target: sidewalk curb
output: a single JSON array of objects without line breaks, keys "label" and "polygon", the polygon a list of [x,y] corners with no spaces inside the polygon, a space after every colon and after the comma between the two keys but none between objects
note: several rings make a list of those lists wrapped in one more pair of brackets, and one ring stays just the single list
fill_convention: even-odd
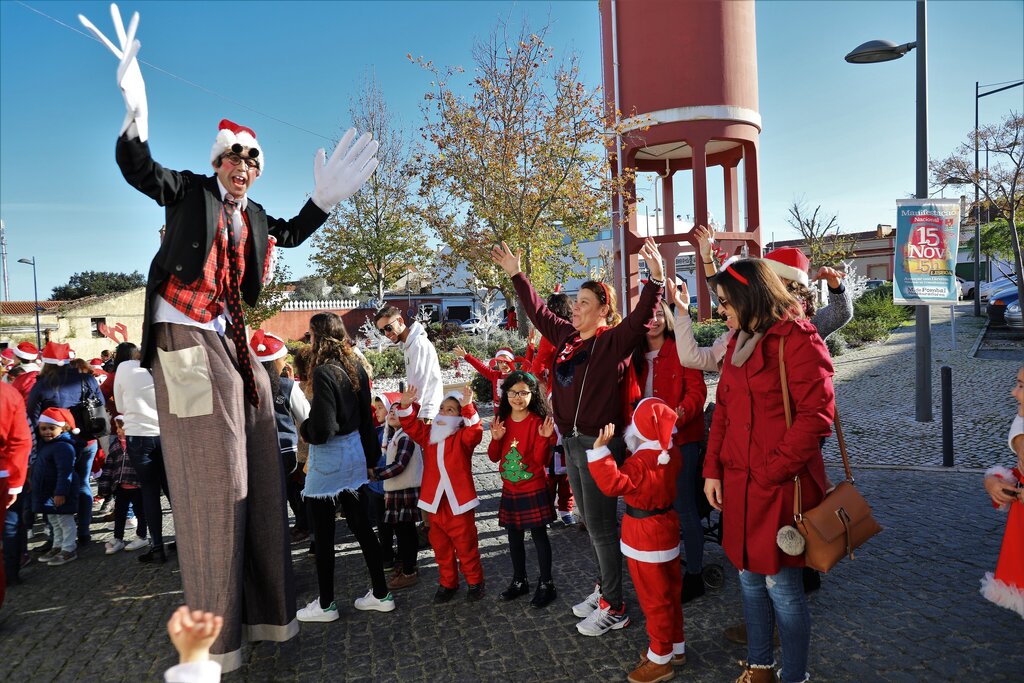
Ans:
[{"label": "sidewalk curb", "polygon": [[968,358],[976,358],[976,354],[980,347],[980,346],[984,339],[985,335],[988,330],[991,320],[987,318],[985,322],[968,354]]},{"label": "sidewalk curb", "polygon": [[[878,464],[865,464],[856,464],[856,470],[879,470],[902,471],[915,471],[945,473],[974,474],[984,474],[986,468],[979,468],[959,466],[947,467],[939,465],[900,465]],[[843,464],[841,460],[825,460],[825,467],[834,467],[841,468]]]}]

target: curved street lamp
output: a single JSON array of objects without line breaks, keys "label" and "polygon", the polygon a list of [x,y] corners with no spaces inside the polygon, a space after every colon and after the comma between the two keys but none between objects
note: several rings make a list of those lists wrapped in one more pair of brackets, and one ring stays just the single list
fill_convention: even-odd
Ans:
[{"label": "curved street lamp", "polygon": [[32,266],[33,273],[34,295],[34,304],[37,340],[37,349],[42,352],[40,321],[39,314],[40,309],[38,299],[38,294],[36,272],[36,263],[33,256],[31,259],[25,258],[19,259],[17,263],[20,263]]}]

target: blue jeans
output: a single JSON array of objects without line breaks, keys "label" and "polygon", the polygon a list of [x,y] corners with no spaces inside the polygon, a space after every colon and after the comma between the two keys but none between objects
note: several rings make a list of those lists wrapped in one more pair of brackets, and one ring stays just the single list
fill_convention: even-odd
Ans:
[{"label": "blue jeans", "polygon": [[161,491],[170,498],[159,437],[137,436],[126,436],[127,454],[138,476],[141,487],[143,513],[140,517],[140,525],[144,523],[153,548],[163,548]]},{"label": "blue jeans", "polygon": [[27,551],[27,531],[23,516],[26,509],[30,507],[26,502],[31,494],[20,492],[15,502],[6,512],[4,521],[3,540],[3,556],[6,576],[10,579],[17,579],[23,554]]},{"label": "blue jeans", "polygon": [[79,493],[77,520],[77,539],[81,542],[88,542],[91,538],[90,526],[92,521],[93,501],[93,493],[91,487],[90,478],[93,462],[97,454],[98,444],[95,440],[88,444],[80,446],[79,454],[76,460],[76,469],[81,479],[81,485]]},{"label": "blue jeans", "polygon": [[679,516],[686,561],[685,572],[697,574],[703,570],[703,554],[704,536],[697,504],[698,484],[700,480],[699,441],[680,445],[684,465],[677,478],[676,487],[676,495],[673,506]]},{"label": "blue jeans", "polygon": [[802,567],[782,567],[777,574],[768,576],[745,570],[739,574],[748,639],[748,662],[753,665],[767,665],[773,663],[773,623],[777,618],[782,646],[782,664],[781,683],[794,683],[804,681],[806,677],[810,635],[810,616],[802,579]]}]

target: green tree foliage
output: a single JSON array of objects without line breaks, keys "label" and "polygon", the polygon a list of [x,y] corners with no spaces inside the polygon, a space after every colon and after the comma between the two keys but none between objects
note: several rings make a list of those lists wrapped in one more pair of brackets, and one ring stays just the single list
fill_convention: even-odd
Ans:
[{"label": "green tree foliage", "polygon": [[269,281],[265,282],[255,305],[250,307],[243,300],[242,304],[246,323],[251,329],[256,329],[265,321],[276,315],[287,301],[285,290],[290,278],[290,273],[281,256],[281,249],[277,249],[273,273]]},{"label": "green tree foliage", "polygon": [[393,119],[378,84],[371,78],[367,78],[358,99],[350,109],[353,124],[358,130],[371,132],[380,145],[377,155],[379,166],[362,190],[335,208],[324,227],[317,231],[313,243],[316,250],[312,258],[319,274],[331,285],[354,285],[375,297],[378,302],[384,301],[384,292],[411,268],[418,270],[429,264],[432,253],[427,244],[426,224],[415,205],[414,178],[409,172],[409,153],[403,131]]},{"label": "green tree foliage", "polygon": [[146,286],[146,279],[140,272],[125,273],[94,271],[85,271],[71,276],[67,284],[61,285],[54,288],[51,295],[51,300],[73,300],[91,296],[96,296],[127,291]]}]

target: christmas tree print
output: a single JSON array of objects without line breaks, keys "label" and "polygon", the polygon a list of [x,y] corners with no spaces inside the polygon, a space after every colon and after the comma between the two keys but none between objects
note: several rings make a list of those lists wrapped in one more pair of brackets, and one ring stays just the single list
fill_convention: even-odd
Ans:
[{"label": "christmas tree print", "polygon": [[525,481],[533,477],[533,474],[525,469],[522,462],[522,454],[517,450],[518,440],[513,440],[511,444],[511,449],[505,456],[501,468],[501,477],[506,480],[513,483],[521,481]]}]

